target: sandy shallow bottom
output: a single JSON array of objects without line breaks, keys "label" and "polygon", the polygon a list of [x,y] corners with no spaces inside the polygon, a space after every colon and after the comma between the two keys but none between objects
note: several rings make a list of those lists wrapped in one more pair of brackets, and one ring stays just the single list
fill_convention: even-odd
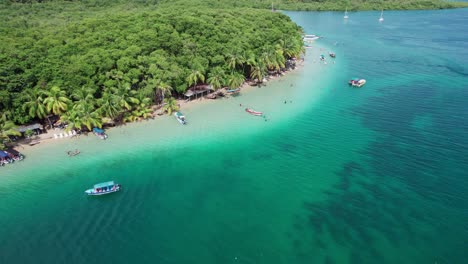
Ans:
[{"label": "sandy shallow bottom", "polygon": [[[204,99],[195,101],[181,105],[181,110],[189,121],[186,126],[180,125],[172,115],[157,116],[154,120],[144,121],[108,129],[109,138],[105,141],[99,139],[92,134],[82,135],[78,137],[57,139],[48,139],[34,146],[22,145],[16,149],[26,155],[26,160],[1,168],[0,175],[6,177],[20,174],[48,164],[51,165],[46,169],[60,168],[71,161],[78,159],[82,162],[95,162],[97,155],[104,158],[110,158],[114,155],[135,155],[142,151],[156,148],[169,150],[183,147],[187,144],[207,143],[205,141],[224,141],[226,136],[234,139],[257,133],[262,133],[295,117],[304,114],[304,110],[319,99],[321,95],[329,89],[327,81],[328,77],[339,65],[330,63],[325,65],[316,60],[324,47],[308,48],[305,59],[297,69],[267,82],[263,87],[244,86],[239,95],[214,100]],[[246,107],[263,112],[266,117],[259,117],[250,115],[245,112]],[[66,152],[74,149],[79,149],[81,153],[74,157],[69,157]],[[49,137],[61,131],[52,131],[45,137]]]}]

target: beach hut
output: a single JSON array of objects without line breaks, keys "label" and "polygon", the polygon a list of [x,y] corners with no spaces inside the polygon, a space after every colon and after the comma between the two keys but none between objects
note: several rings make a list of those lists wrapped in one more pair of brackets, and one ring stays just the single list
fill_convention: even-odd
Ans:
[{"label": "beach hut", "polygon": [[186,90],[188,91],[184,93],[184,95],[188,101],[193,99],[193,97],[198,98],[198,96],[204,96],[210,93],[214,89],[209,85],[200,85],[198,87],[197,85],[194,89]]},{"label": "beach hut", "polygon": [[40,134],[43,129],[43,127],[42,125],[38,123],[34,123],[34,124],[19,126],[18,125],[17,131],[23,134],[24,133],[29,130],[31,130],[35,132],[36,134]]}]

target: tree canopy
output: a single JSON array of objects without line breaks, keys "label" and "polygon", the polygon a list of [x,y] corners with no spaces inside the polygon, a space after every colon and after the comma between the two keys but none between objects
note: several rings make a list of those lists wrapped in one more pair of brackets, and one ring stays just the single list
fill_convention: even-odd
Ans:
[{"label": "tree canopy", "polygon": [[259,69],[263,72],[270,68],[278,69],[285,59],[299,56],[303,49],[301,36],[302,30],[285,15],[267,10],[247,8],[230,9],[191,4],[181,7],[182,2],[156,4],[146,1],[116,1],[111,5],[103,7],[104,1],[25,1],[3,5],[0,14],[3,22],[0,26],[0,112],[7,113],[7,118],[17,124],[27,123],[33,119],[42,119],[51,114],[59,115],[62,121],[79,128],[87,128],[102,125],[102,118],[110,118],[116,121],[131,121],[149,117],[150,105],[173,101],[168,98],[178,96],[197,84],[208,83],[216,89],[230,85],[239,85]]}]

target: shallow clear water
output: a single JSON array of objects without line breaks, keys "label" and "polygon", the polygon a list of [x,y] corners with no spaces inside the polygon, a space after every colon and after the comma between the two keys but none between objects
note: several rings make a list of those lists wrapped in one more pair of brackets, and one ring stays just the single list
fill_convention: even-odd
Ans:
[{"label": "shallow clear water", "polygon": [[[185,127],[179,125],[172,116],[111,130],[109,141],[100,141],[93,137],[63,141],[31,150],[24,162],[0,168],[0,263],[130,263],[464,263],[468,257],[466,242],[468,238],[468,138],[467,69],[468,53],[468,9],[435,11],[384,12],[385,22],[378,24],[379,12],[349,13],[350,18],[345,24],[342,13],[286,12],[307,32],[325,36],[308,53],[303,68],[262,88],[254,88],[236,98],[192,106],[184,111],[190,123]],[[123,192],[97,198],[84,197],[83,191],[95,183],[114,179],[124,186]],[[345,84],[350,77],[364,77],[368,83],[358,90]],[[318,56],[331,50],[337,53],[336,65],[329,59],[327,65],[318,63]],[[247,115],[243,110],[245,105],[267,113],[268,120]],[[65,150],[79,148],[83,153],[73,158],[66,157]]]}]

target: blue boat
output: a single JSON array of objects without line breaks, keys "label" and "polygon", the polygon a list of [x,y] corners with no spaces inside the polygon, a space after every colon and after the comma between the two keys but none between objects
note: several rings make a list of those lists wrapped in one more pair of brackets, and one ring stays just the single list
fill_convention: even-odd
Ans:
[{"label": "blue boat", "polygon": [[226,92],[232,94],[239,93],[240,92],[240,88],[235,88],[237,89],[227,89]]},{"label": "blue boat", "polygon": [[97,184],[94,185],[92,189],[89,189],[85,191],[86,194],[91,195],[102,195],[112,193],[119,191],[120,191],[121,187],[121,185],[119,184],[115,184],[114,181],[108,181],[110,182],[105,182]]},{"label": "blue boat", "polygon": [[108,138],[107,134],[102,129],[94,127],[93,129],[93,133],[98,137],[104,140]]}]

